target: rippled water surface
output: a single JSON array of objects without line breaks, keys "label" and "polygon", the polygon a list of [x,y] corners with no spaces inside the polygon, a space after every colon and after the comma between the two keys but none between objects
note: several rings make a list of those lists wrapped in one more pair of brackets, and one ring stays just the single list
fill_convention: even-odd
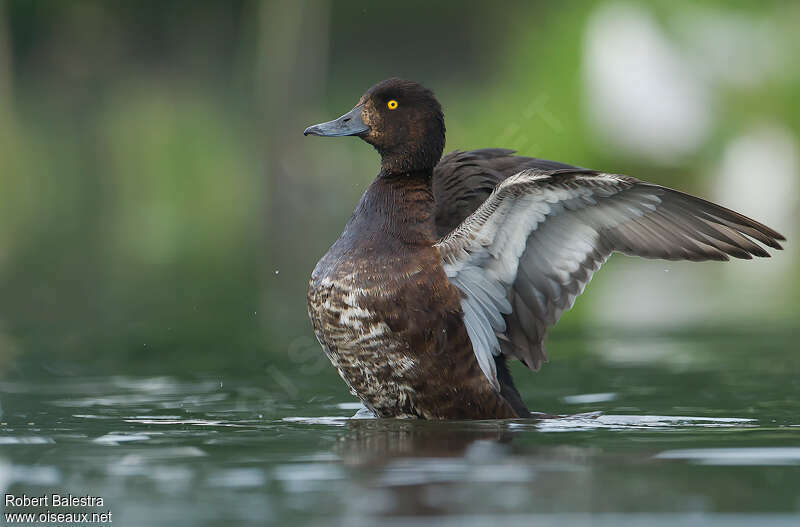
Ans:
[{"label": "rippled water surface", "polygon": [[[793,335],[736,337],[598,338],[561,342],[551,364],[535,375],[515,370],[523,395],[533,408],[565,415],[556,419],[489,422],[422,422],[350,418],[360,409],[329,367],[309,375],[290,362],[251,375],[107,376],[10,375],[0,382],[0,486],[4,493],[33,496],[52,493],[101,496],[105,505],[62,511],[113,512],[113,525],[231,525],[235,524],[316,525],[800,525],[800,364]],[[5,507],[4,512],[44,512],[48,507]]]}]

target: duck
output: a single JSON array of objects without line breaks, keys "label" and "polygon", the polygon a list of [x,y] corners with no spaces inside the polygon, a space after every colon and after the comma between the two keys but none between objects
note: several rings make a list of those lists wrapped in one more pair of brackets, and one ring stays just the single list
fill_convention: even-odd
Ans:
[{"label": "duck", "polygon": [[307,292],[308,314],[321,347],[354,396],[376,417],[428,419],[516,419],[533,417],[510,376],[509,361],[517,360],[537,372],[548,359],[544,344],[546,333],[574,303],[598,268],[614,253],[666,260],[719,261],[771,256],[764,247],[781,250],[782,234],[737,212],[689,194],[628,176],[518,155],[513,150],[498,148],[451,152],[443,156],[446,130],[442,108],[432,91],[413,81],[390,77],[369,88],[350,111],[334,120],[307,127],[303,135],[329,137],[356,136],[374,147],[380,156],[380,171],[364,193],[342,233],[313,269]]}]

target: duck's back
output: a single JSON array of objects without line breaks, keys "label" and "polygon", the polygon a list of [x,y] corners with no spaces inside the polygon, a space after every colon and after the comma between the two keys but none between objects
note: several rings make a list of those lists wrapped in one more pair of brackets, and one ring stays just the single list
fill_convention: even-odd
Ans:
[{"label": "duck's back", "polygon": [[444,155],[435,168],[433,174],[432,187],[436,204],[435,220],[438,237],[443,237],[454,229],[486,200],[496,186],[505,179],[526,169],[554,170],[576,168],[575,166],[553,161],[514,155],[514,150],[495,148],[489,148],[470,151],[454,151]]}]

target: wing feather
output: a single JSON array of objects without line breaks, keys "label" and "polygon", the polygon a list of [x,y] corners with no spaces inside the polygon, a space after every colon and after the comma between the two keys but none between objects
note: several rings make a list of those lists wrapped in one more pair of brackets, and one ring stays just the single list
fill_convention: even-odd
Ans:
[{"label": "wing feather", "polygon": [[530,368],[538,369],[547,358],[543,343],[547,328],[555,324],[566,310],[570,309],[593,275],[613,252],[650,258],[702,261],[770,256],[760,244],[780,250],[783,236],[762,224],[733,211],[687,194],[625,176],[600,173],[583,169],[555,167],[549,171],[541,168],[524,170],[503,180],[477,209],[437,243],[447,276],[465,295],[462,304],[466,324],[479,364],[489,380],[499,390],[493,356],[501,353],[519,358]]}]

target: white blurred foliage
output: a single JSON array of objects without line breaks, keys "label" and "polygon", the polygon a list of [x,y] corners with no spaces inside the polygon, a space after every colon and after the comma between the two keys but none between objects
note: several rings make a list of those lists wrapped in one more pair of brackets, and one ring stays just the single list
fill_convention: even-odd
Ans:
[{"label": "white blurred foliage", "polygon": [[[781,50],[780,33],[765,19],[723,9],[689,7],[676,20],[676,42],[671,41],[644,7],[622,3],[604,4],[593,13],[587,28],[584,65],[588,111],[597,134],[610,146],[630,156],[667,164],[698,149],[710,135],[714,117],[711,106],[713,93],[726,83],[745,89],[786,73],[788,60]],[[770,250],[774,258],[714,263],[656,262],[614,257],[607,280],[602,270],[590,293],[594,308],[590,311],[598,324],[651,327],[689,325],[733,319],[755,321],[791,316],[782,306],[792,293],[797,253],[790,243],[797,236],[800,163],[797,141],[793,133],[779,122],[752,127],[724,147],[714,175],[713,200],[762,222],[790,238],[785,252]]]},{"label": "white blurred foliage", "polygon": [[786,71],[789,60],[784,51],[789,48],[781,41],[781,33],[775,31],[774,22],[767,17],[739,12],[695,6],[679,11],[674,27],[685,51],[686,59],[691,62],[696,72],[708,80],[723,82],[743,88],[755,86]]},{"label": "white blurred foliage", "polygon": [[696,150],[708,138],[714,118],[712,90],[719,84],[728,84],[744,88],[752,87],[793,69],[773,20],[731,10],[689,6],[674,19],[675,37],[671,39],[662,29],[651,13],[641,6],[621,2],[601,5],[592,15],[587,28],[584,52],[585,90],[589,116],[598,136],[610,146],[631,155],[657,162],[667,163]]},{"label": "white blurred foliage", "polygon": [[[796,253],[791,244],[797,235],[800,170],[800,153],[795,138],[789,129],[776,124],[764,124],[731,141],[726,148],[715,175],[714,197],[718,202],[754,218],[779,231],[789,240],[786,251],[774,252],[774,257],[753,262],[738,262],[725,267],[725,278],[733,283],[750,286],[752,301],[761,304],[773,302],[775,294],[783,292],[786,283],[792,279]],[[768,298],[763,292],[775,290]]]},{"label": "white blurred foliage", "polygon": [[714,284],[708,280],[712,273],[719,270],[720,263],[696,263],[647,260],[614,255],[609,265],[612,276],[604,276],[604,269],[598,273],[598,279],[587,287],[593,307],[589,311],[595,324],[602,326],[611,326],[655,328],[662,327],[692,326],[721,315],[714,307],[715,293]]},{"label": "white blurred foliage", "polygon": [[736,319],[756,323],[767,319],[776,320],[793,316],[783,308],[793,290],[797,252],[791,244],[796,239],[800,190],[800,154],[796,139],[788,129],[773,124],[757,126],[743,136],[733,139],[725,148],[715,172],[712,200],[753,218],[779,231],[789,239],[784,251],[768,250],[774,257],[702,263],[648,261],[615,256],[612,265],[616,275],[609,280],[601,279],[596,282],[596,294],[591,297],[596,304],[591,311],[596,323],[637,327],[667,327],[725,321]]},{"label": "white blurred foliage", "polygon": [[708,136],[712,118],[708,86],[693,71],[648,12],[640,7],[623,3],[603,4],[591,15],[586,35],[584,54],[585,92],[588,99],[588,113],[597,132],[608,145],[637,156],[666,163],[694,151]]}]

